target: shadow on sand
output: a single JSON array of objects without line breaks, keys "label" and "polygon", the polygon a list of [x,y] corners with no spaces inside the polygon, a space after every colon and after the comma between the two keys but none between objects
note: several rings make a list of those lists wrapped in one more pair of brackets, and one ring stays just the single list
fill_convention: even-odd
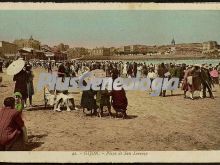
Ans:
[{"label": "shadow on sand", "polygon": [[25,110],[30,111],[44,110],[51,110],[54,108],[52,106],[48,106],[46,107],[43,105],[36,105],[34,106],[25,108]]},{"label": "shadow on sand", "polygon": [[39,135],[32,135],[28,136],[28,140],[29,140],[28,144],[26,144],[25,149],[27,151],[32,151],[34,149],[39,147],[43,144],[45,143],[40,141],[40,140],[48,135],[46,134],[41,134]]},{"label": "shadow on sand", "polygon": [[[25,110],[30,111],[46,110],[52,110],[55,108],[53,106],[49,106],[45,107],[45,105],[33,105],[35,106],[25,108]],[[66,107],[61,107],[60,109],[65,111],[66,109]],[[79,110],[81,107],[77,106],[76,106]],[[70,106],[71,109],[74,109],[72,108],[74,107]]]},{"label": "shadow on sand", "polygon": [[175,94],[171,95],[169,94],[168,96],[168,94],[164,97],[168,97],[179,96],[183,96],[185,94]]}]

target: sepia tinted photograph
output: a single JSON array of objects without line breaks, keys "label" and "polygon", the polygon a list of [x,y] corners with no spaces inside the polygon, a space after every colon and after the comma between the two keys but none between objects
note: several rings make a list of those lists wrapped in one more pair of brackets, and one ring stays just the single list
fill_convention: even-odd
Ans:
[{"label": "sepia tinted photograph", "polygon": [[192,10],[142,9],[134,8],[109,10],[105,8],[83,10],[77,9],[20,9],[9,10],[1,7],[0,12],[0,151],[98,151],[216,151],[220,149],[220,81],[220,10]]}]

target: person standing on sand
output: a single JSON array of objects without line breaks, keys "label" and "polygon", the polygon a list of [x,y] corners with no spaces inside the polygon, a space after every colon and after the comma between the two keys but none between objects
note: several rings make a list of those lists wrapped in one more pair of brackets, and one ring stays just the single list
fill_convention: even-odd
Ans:
[{"label": "person standing on sand", "polygon": [[48,63],[48,73],[52,73],[52,64],[50,60]]},{"label": "person standing on sand", "polygon": [[183,81],[182,90],[184,90],[184,98],[186,98],[186,92],[189,91],[190,93],[190,97],[193,101],[194,98],[193,95],[196,90],[199,91],[201,90],[201,78],[199,68],[198,66],[188,66],[188,67],[185,71],[185,73]]},{"label": "person standing on sand", "polygon": [[[168,71],[168,70],[164,63],[161,63],[158,68],[158,75],[159,77],[164,79],[165,77],[166,79],[166,75],[165,75]],[[160,96],[161,96],[165,97],[166,95],[166,90],[161,90]]]},{"label": "person standing on sand", "polygon": [[122,77],[125,78],[127,77],[127,64],[125,62],[123,65]]},{"label": "person standing on sand", "polygon": [[142,76],[142,65],[140,64],[138,64],[137,68],[137,72],[136,76],[137,78],[141,78]]},{"label": "person standing on sand", "polygon": [[143,77],[147,77],[148,73],[148,69],[145,63],[144,64],[142,68],[142,73]]},{"label": "person standing on sand", "polygon": [[150,68],[148,73],[147,78],[149,78],[151,82],[150,88],[151,88],[152,91],[151,85],[152,87],[152,84],[153,80],[157,77],[156,73],[155,73],[153,68]]},{"label": "person standing on sand", "polygon": [[211,72],[210,70],[211,79],[212,77],[213,84],[215,84],[219,85],[219,74],[217,68],[218,67],[214,67],[212,70]]},{"label": "person standing on sand", "polygon": [[[217,70],[219,74],[220,75],[220,62],[217,66]],[[219,87],[220,85],[220,76],[219,77]]]},{"label": "person standing on sand", "polygon": [[115,65],[113,66],[112,75],[112,79],[113,81],[119,77],[119,70],[117,69],[117,65]]},{"label": "person standing on sand", "polygon": [[214,97],[212,91],[212,86],[213,84],[210,73],[209,74],[208,66],[204,66],[204,64],[201,68],[201,80],[202,82],[203,96],[201,97],[205,98],[206,96],[206,90],[208,89],[209,94],[210,98],[214,99]]},{"label": "person standing on sand", "polygon": [[128,66],[127,74],[128,78],[134,77],[132,76],[133,74],[133,69],[132,64],[129,63]]},{"label": "person standing on sand", "polygon": [[32,70],[32,66],[31,65],[27,65],[26,67],[27,77],[27,91],[29,100],[29,104],[31,108],[32,106],[32,97],[34,94],[34,88],[33,83],[34,75]]},{"label": "person standing on sand", "polygon": [[133,75],[136,79],[137,75],[137,67],[138,67],[136,62],[134,62],[133,65]]}]

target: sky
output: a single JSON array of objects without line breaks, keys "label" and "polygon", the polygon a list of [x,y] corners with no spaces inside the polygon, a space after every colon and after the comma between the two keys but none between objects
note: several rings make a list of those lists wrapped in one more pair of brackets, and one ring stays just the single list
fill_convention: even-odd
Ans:
[{"label": "sky", "polygon": [[39,40],[42,44],[55,45],[62,43],[70,45],[72,47],[81,46],[89,48],[104,46],[109,47],[113,46],[117,47],[125,45],[135,44],[156,45],[170,44],[173,37],[177,43],[193,43],[214,40],[220,43],[220,10],[213,11],[193,11],[167,10],[161,11],[143,10],[139,11],[135,10],[72,10],[66,11],[59,10],[41,11],[37,10],[33,11],[29,10],[0,10],[0,41],[7,41],[11,42],[17,39],[24,38],[28,38],[32,35],[34,39]]}]

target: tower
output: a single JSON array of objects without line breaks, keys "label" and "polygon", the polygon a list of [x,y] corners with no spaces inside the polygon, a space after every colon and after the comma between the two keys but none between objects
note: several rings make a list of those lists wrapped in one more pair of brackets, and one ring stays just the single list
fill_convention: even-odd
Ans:
[{"label": "tower", "polygon": [[171,42],[171,45],[175,45],[175,42],[174,37]]},{"label": "tower", "polygon": [[170,49],[172,53],[174,53],[176,49],[175,46],[175,42],[174,37],[171,42],[171,48]]},{"label": "tower", "polygon": [[33,40],[32,34],[29,40]]}]

